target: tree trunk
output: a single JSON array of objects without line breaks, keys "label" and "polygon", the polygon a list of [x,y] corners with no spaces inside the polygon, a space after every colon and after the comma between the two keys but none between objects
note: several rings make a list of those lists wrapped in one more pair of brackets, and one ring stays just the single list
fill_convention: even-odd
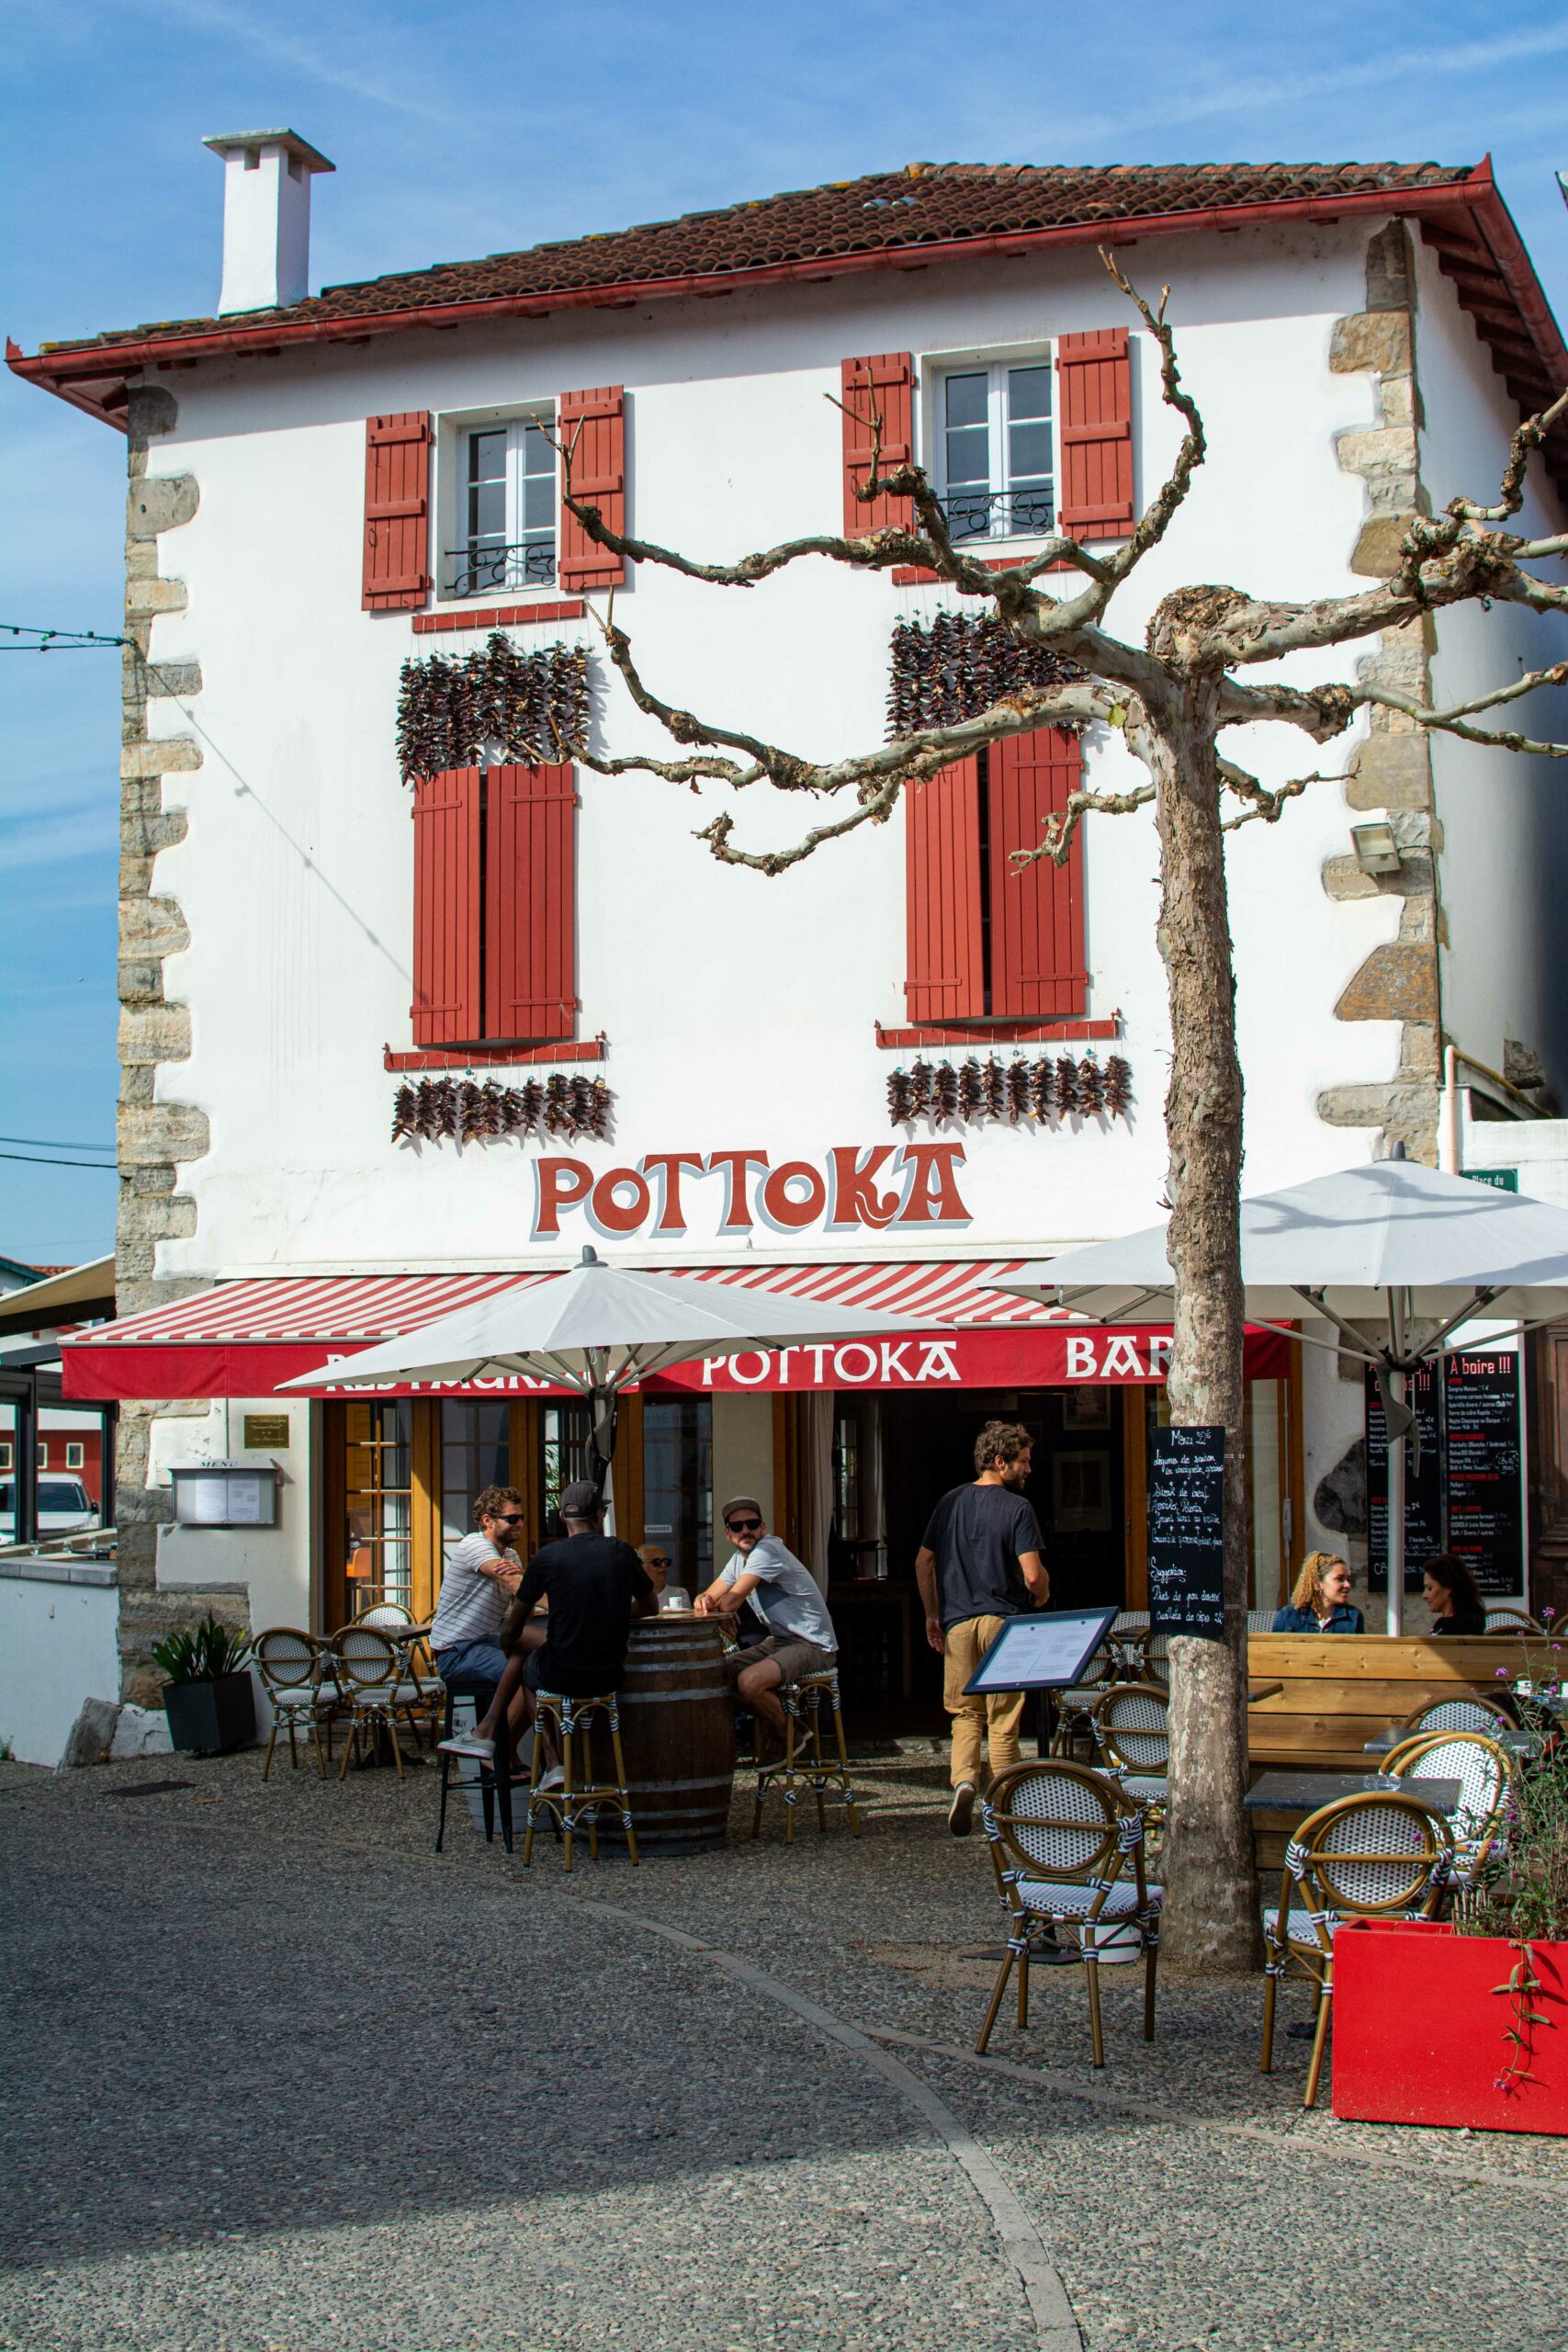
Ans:
[{"label": "tree trunk", "polygon": [[1235,992],[1216,757],[1214,682],[1200,677],[1187,681],[1181,700],[1159,713],[1143,752],[1155,778],[1163,880],[1158,941],[1167,971],[1173,1059],[1165,1113],[1169,1150],[1169,1254],[1177,1282],[1168,1393],[1173,1423],[1224,1427],[1225,1642],[1178,1635],[1170,1643],[1170,1742],[1162,1952],[1178,1970],[1191,1973],[1245,1970],[1254,1963],[1258,1938],[1255,1866],[1242,1800],[1247,1783],[1246,1615],[1248,1598],[1243,1357],[1245,1314],[1241,1277],[1238,1199],[1242,1150],[1243,1085],[1235,1042]]}]

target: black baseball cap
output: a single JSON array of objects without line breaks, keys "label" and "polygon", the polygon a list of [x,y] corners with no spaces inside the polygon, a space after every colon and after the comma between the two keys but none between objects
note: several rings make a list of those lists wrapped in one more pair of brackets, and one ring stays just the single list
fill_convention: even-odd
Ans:
[{"label": "black baseball cap", "polygon": [[568,1483],[561,1492],[559,1507],[562,1517],[591,1518],[604,1508],[604,1498],[600,1490],[592,1480],[579,1479]]}]

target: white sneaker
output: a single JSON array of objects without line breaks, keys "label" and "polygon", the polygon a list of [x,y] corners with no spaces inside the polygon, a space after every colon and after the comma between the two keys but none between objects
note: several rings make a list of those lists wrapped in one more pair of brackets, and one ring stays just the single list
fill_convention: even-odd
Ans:
[{"label": "white sneaker", "polygon": [[565,1781],[564,1769],[559,1766],[553,1766],[547,1770],[537,1785],[541,1792],[556,1789],[564,1788]]},{"label": "white sneaker", "polygon": [[495,1743],[492,1738],[486,1737],[475,1732],[465,1732],[438,1742],[438,1752],[458,1757],[475,1758],[488,1762],[493,1758]]}]

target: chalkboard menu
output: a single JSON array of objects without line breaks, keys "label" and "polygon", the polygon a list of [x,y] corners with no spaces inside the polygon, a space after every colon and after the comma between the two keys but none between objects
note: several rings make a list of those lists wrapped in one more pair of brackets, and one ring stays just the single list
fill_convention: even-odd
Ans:
[{"label": "chalkboard menu", "polygon": [[1483,1594],[1517,1594],[1522,1591],[1524,1538],[1518,1352],[1478,1350],[1453,1353],[1446,1359],[1444,1391],[1449,1548],[1468,1565]]},{"label": "chalkboard menu", "polygon": [[[1519,1356],[1517,1351],[1476,1349],[1452,1352],[1443,1360],[1441,1383],[1436,1367],[1426,1363],[1406,1382],[1421,1430],[1421,1464],[1413,1472],[1406,1448],[1406,1589],[1419,1589],[1424,1566],[1439,1552],[1451,1550],[1469,1566],[1483,1594],[1517,1596],[1523,1591],[1524,1545]],[[1369,1374],[1366,1411],[1371,1588],[1387,1590],[1387,1441],[1382,1400]]]},{"label": "chalkboard menu", "polygon": [[[1435,1367],[1427,1363],[1406,1376],[1406,1402],[1414,1408],[1420,1433],[1421,1458],[1418,1469],[1412,1466],[1412,1443],[1407,1434],[1405,1447],[1405,1589],[1419,1590],[1426,1564],[1443,1550],[1443,1487],[1439,1386]],[[1369,1584],[1372,1591],[1386,1591],[1388,1547],[1388,1442],[1384,1410],[1373,1374],[1366,1374],[1366,1427],[1369,1535]]]},{"label": "chalkboard menu", "polygon": [[1224,1430],[1220,1426],[1173,1426],[1153,1430],[1148,1488],[1148,1591],[1152,1629],[1224,1639]]}]

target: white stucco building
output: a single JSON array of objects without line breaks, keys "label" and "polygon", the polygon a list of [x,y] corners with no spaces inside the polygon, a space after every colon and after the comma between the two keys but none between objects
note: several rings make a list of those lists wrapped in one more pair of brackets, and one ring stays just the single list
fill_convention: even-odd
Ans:
[{"label": "white stucco building", "polygon": [[[123,1398],[118,1484],[128,1691],[145,1691],[145,1643],[203,1592],[265,1623],[338,1623],[367,1589],[427,1606],[474,1487],[506,1474],[539,1513],[577,1421],[545,1396],[281,1400],[275,1381],[597,1243],[645,1261],[780,1281],[930,1313],[939,1344],[889,1367],[874,1351],[699,1367],[629,1416],[616,1470],[620,1526],[670,1544],[687,1584],[709,1556],[712,1495],[751,1488],[843,1595],[845,1645],[878,1699],[908,1690],[911,1555],[933,1495],[964,1473],[977,1419],[998,1409],[1039,1425],[1035,1491],[1068,1595],[1142,1601],[1141,1476],[1160,1362],[1148,1334],[1084,1351],[986,1293],[987,1268],[1151,1222],[1163,1191],[1167,1017],[1147,814],[1092,821],[1066,874],[1005,864],[1078,772],[1105,790],[1134,781],[1114,729],[1010,750],[774,877],[719,865],[694,833],[728,808],[746,847],[786,847],[831,810],[518,758],[424,671],[408,706],[450,756],[399,763],[403,671],[503,639],[535,662],[518,691],[571,696],[570,650],[582,650],[594,750],[672,752],[605,662],[591,613],[612,583],[644,678],[671,702],[825,756],[880,741],[894,675],[985,658],[934,627],[963,602],[928,578],[806,560],[744,593],[606,559],[560,509],[554,434],[578,434],[579,487],[636,536],[715,560],[845,523],[863,431],[835,404],[874,384],[889,445],[908,440],[964,532],[1013,557],[1059,522],[1089,539],[1124,537],[1179,446],[1150,341],[1103,268],[1099,243],[1168,306],[1211,452],[1186,506],[1110,615],[1126,638],[1178,584],[1220,581],[1285,597],[1345,592],[1388,569],[1405,517],[1494,489],[1518,419],[1568,379],[1568,355],[1486,166],[1049,169],[925,165],[648,228],[307,294],[308,185],[326,159],[280,131],[226,139],[222,312],[11,356],[16,369],[130,435],[123,906],[120,1324],[75,1357],[67,1386]],[[1250,1190],[1294,1182],[1404,1142],[1436,1158],[1445,1045],[1495,1113],[1527,1115],[1568,1090],[1568,1012],[1551,919],[1568,882],[1568,833],[1546,768],[1393,724],[1329,747],[1332,781],[1233,839],[1232,896]],[[1254,1600],[1266,1606],[1319,1527],[1312,1499],[1360,1430],[1359,1388],[1261,1347],[1254,1363]],[[1468,608],[1359,650],[1391,675],[1450,699],[1553,659],[1544,621]],[[208,1453],[282,1464],[278,1527],[198,1532],[167,1524],[167,1465]],[[1562,527],[1562,435],[1532,468],[1521,528]],[[1270,728],[1235,752],[1274,785],[1317,763],[1305,741]],[[975,1058],[964,1094],[890,1101],[889,1080]],[[1298,680],[1352,675],[1353,654],[1297,664]]]}]

